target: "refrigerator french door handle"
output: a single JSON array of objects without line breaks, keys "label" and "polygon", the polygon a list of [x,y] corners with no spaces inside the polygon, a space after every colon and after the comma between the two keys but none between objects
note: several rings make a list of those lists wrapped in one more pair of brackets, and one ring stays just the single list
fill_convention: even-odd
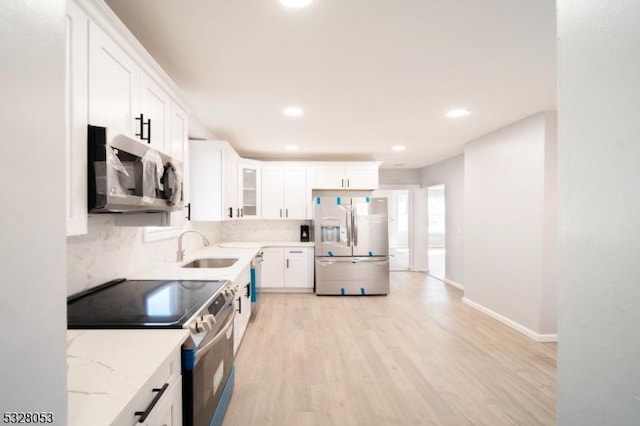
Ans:
[{"label": "refrigerator french door handle", "polygon": [[345,210],[345,221],[346,225],[347,243],[347,247],[351,247],[351,230],[350,223],[351,219],[349,210]]},{"label": "refrigerator french door handle", "polygon": [[354,207],[352,211],[352,228],[353,236],[354,246],[358,246],[358,239],[357,218],[357,209]]}]

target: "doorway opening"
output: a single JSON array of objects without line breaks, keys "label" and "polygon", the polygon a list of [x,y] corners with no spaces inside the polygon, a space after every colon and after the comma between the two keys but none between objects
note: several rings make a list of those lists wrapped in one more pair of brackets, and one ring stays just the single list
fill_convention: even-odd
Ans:
[{"label": "doorway opening", "polygon": [[428,255],[429,275],[443,281],[445,280],[446,263],[445,258],[446,251],[445,236],[445,215],[446,211],[445,198],[445,184],[429,186],[427,191],[428,207]]},{"label": "doorway opening", "polygon": [[374,191],[373,196],[378,197],[386,197],[388,200],[388,222],[390,271],[411,271],[411,249],[409,233],[410,221],[410,190],[406,189],[391,189],[389,190],[378,190]]}]

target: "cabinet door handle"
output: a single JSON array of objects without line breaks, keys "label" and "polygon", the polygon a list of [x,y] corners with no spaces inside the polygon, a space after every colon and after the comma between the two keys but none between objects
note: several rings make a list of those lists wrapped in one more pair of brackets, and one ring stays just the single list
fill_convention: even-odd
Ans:
[{"label": "cabinet door handle", "polygon": [[229,212],[228,217],[231,218],[233,217],[232,212],[233,214],[233,211],[232,207],[229,207]]},{"label": "cabinet door handle", "polygon": [[142,140],[144,139],[143,137],[144,115],[141,113],[139,117],[135,117],[136,122],[137,121],[140,121],[139,132],[134,135],[137,136]]},{"label": "cabinet door handle", "polygon": [[237,311],[241,316],[242,312],[242,298],[240,297],[238,297],[238,309]]},{"label": "cabinet door handle", "polygon": [[280,209],[280,218],[284,217],[282,215],[282,212],[283,214],[282,209]]},{"label": "cabinet door handle", "polygon": [[350,180],[351,179],[347,178],[347,188],[350,187]]},{"label": "cabinet door handle", "polygon": [[187,209],[187,217],[186,217],[188,221],[191,221],[191,203],[188,203],[186,207]]},{"label": "cabinet door handle", "polygon": [[240,216],[243,217],[244,217],[244,208],[240,208]]},{"label": "cabinet door handle", "polygon": [[246,298],[249,299],[250,299],[251,295],[251,284],[252,283],[248,282],[245,287],[246,287]]},{"label": "cabinet door handle", "polygon": [[156,388],[152,389],[152,392],[157,392],[156,396],[153,399],[150,404],[145,411],[137,411],[133,414],[136,416],[141,416],[138,422],[143,423],[147,418],[166,390],[170,384],[166,383],[160,389]]},{"label": "cabinet door handle", "polygon": [[286,215],[284,216],[288,218],[288,209],[285,209]]},{"label": "cabinet door handle", "polygon": [[298,253],[300,254],[304,252],[300,250],[299,250],[290,250],[289,253]]},{"label": "cabinet door handle", "polygon": [[289,268],[289,259],[286,259],[286,268]]},{"label": "cabinet door handle", "polygon": [[[146,141],[149,145],[151,142],[151,119],[148,119],[145,123],[144,119],[144,115],[141,113],[139,117],[135,117],[135,121],[140,121],[139,133],[136,133],[135,136],[138,136],[141,140]],[[144,133],[144,126],[147,126],[147,135],[145,138]]]},{"label": "cabinet door handle", "polygon": [[241,217],[241,209],[239,208],[237,208],[237,216],[235,217],[239,217],[237,218]]},{"label": "cabinet door handle", "polygon": [[341,181],[341,187],[345,188],[344,187],[344,178],[342,178]]}]

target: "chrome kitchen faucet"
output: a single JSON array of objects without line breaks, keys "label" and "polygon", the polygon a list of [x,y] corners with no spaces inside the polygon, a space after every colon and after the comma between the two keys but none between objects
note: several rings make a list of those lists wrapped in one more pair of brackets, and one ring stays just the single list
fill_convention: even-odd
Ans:
[{"label": "chrome kitchen faucet", "polygon": [[178,238],[177,261],[180,262],[184,260],[184,254],[185,250],[183,248],[183,236],[188,233],[195,233],[201,236],[202,237],[203,245],[206,247],[210,245],[210,243],[206,236],[200,232],[195,230],[188,230],[183,232],[182,232]]}]

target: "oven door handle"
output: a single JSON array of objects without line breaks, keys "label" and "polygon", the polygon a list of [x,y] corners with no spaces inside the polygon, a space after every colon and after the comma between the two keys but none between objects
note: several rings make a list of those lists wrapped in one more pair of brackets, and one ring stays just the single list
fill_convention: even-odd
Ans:
[{"label": "oven door handle", "polygon": [[214,346],[223,338],[231,333],[233,329],[233,323],[235,316],[235,312],[233,312],[226,321],[224,326],[221,329],[212,339],[207,341],[203,346],[198,348],[196,352],[196,363],[210,348]]}]

